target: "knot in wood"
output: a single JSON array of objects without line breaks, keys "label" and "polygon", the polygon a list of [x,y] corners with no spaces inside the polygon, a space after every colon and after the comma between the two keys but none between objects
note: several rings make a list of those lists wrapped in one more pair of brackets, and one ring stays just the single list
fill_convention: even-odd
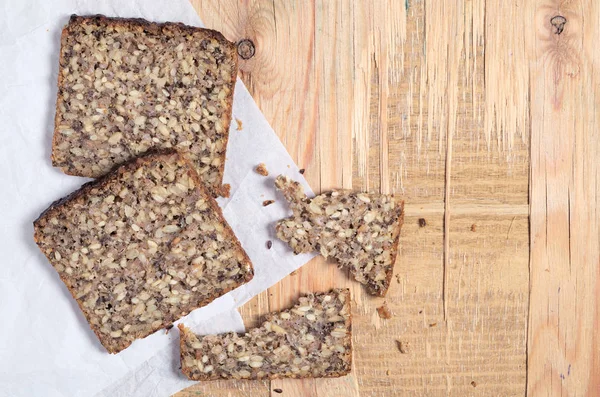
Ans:
[{"label": "knot in wood", "polygon": [[255,52],[255,47],[254,43],[250,40],[249,39],[246,39],[239,41],[237,45],[237,50],[238,54],[241,58],[246,60],[251,58],[254,56]]},{"label": "knot in wood", "polygon": [[564,16],[558,15],[553,17],[550,21],[552,25],[554,28],[554,34],[560,35],[563,32],[565,24],[566,24],[567,20]]}]

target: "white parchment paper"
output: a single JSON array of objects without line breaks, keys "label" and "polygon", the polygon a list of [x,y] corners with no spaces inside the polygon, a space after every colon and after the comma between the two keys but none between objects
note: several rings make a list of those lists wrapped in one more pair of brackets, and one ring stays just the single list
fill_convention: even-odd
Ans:
[{"label": "white parchment paper", "polygon": [[[71,192],[88,180],[65,175],[51,166],[50,155],[56,92],[60,32],[71,14],[104,14],[109,16],[140,17],[155,21],[176,21],[201,27],[201,21],[187,0],[116,0],[108,1],[66,0],[4,0],[0,5],[0,314],[0,396],[166,396],[192,384],[181,375],[178,369],[178,332],[174,328],[167,336],[163,330],[135,343],[117,355],[109,355],[99,343],[68,291],[33,241],[33,221],[51,202]],[[273,234],[273,223],[289,213],[282,200],[264,208],[261,201],[276,198],[272,178],[282,172],[302,182],[310,190],[290,157],[242,83],[237,81],[224,181],[232,186],[231,198],[219,200],[225,216],[251,258],[255,268],[255,277],[250,283],[193,312],[181,320],[201,334],[244,330],[241,318],[235,309],[309,260],[311,255],[294,256]],[[271,173],[267,178],[257,175],[252,169],[263,161]],[[235,118],[242,120],[243,130],[237,131]],[[267,240],[273,240],[273,249],[266,249]]]}]

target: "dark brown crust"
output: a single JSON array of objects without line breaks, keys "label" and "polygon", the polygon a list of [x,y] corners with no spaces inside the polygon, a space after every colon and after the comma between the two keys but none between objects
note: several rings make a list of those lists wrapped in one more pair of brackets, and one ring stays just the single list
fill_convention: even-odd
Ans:
[{"label": "dark brown crust", "polygon": [[397,234],[392,246],[391,252],[392,256],[392,265],[389,270],[386,277],[385,284],[385,288],[379,291],[371,291],[374,295],[383,297],[385,296],[390,286],[393,275],[398,252],[398,248],[401,230],[404,222],[404,200],[397,202],[401,207],[401,213],[398,219],[396,228]]},{"label": "dark brown crust", "polygon": [[[84,24],[89,21],[93,21],[108,25],[121,26],[131,28],[137,26],[153,31],[157,32],[165,28],[176,30],[183,32],[196,32],[201,31],[210,37],[220,42],[228,51],[230,56],[227,59],[231,62],[232,70],[238,71],[238,57],[236,44],[226,39],[222,33],[214,30],[190,26],[182,23],[168,22],[160,23],[152,22],[139,18],[129,18],[107,17],[101,14],[85,16],[81,16],[74,14],[70,17],[69,23],[63,28],[61,36],[61,49],[65,44],[71,27],[80,24]],[[60,89],[63,83],[63,77],[60,69],[65,62],[62,49],[59,56],[59,69],[57,87],[58,88],[54,122],[55,126],[52,143],[51,161],[53,166],[58,167],[66,174],[77,176],[89,176],[74,173],[58,164],[54,156],[55,151],[58,144],[59,132],[58,133],[59,119],[59,112],[58,105],[62,100],[60,93]],[[232,117],[233,98],[237,77],[229,84],[231,101],[228,101],[229,106],[224,111],[223,127],[227,132],[224,139],[224,147],[226,148],[228,143],[230,125]],[[217,186],[221,186],[223,182],[224,168],[226,157],[226,149],[221,157],[221,162],[219,169],[221,178]],[[211,196],[216,196],[220,195],[219,189],[211,190]]]},{"label": "dark brown crust", "polygon": [[[175,150],[170,149],[151,152],[130,161],[115,169],[103,177],[84,184],[77,190],[67,196],[52,203],[34,222],[34,240],[44,255],[40,243],[41,237],[38,233],[38,223],[58,211],[62,205],[77,199],[94,188],[104,189],[110,182],[112,178],[117,177],[125,172],[134,170],[158,158],[174,155],[185,162],[189,169],[188,173],[193,179],[201,194],[208,198],[209,205],[221,219],[225,226],[224,231],[235,245],[243,252],[245,264],[250,268],[244,281],[225,290],[217,295],[209,296],[198,305],[190,310],[180,312],[180,318],[185,316],[193,310],[202,307],[253,278],[254,273],[252,263],[234,233],[226,222],[221,210],[208,190],[200,180],[194,168],[187,159]],[[88,321],[90,327],[107,350],[112,354],[117,353],[128,347],[133,342],[125,341],[121,343],[113,344],[103,343],[107,338]],[[87,312],[76,297],[76,291],[69,287],[68,281],[59,272],[59,276],[75,300],[87,319]],[[165,321],[162,325],[145,334],[141,334],[137,339],[141,339],[169,325],[173,321]],[[51,265],[52,260],[48,258]]]},{"label": "dark brown crust", "polygon": [[[61,68],[65,61],[62,49],[66,43],[68,32],[69,34],[68,27],[70,25],[65,25],[62,30],[60,43],[58,71],[57,88],[57,98],[55,106],[54,131],[53,133],[51,155],[51,162],[54,167],[58,167],[55,157],[56,149],[58,145],[58,139],[59,135],[58,128],[60,120],[59,103],[63,102],[64,100],[61,94],[61,88],[63,85],[63,76]],[[69,175],[73,175],[62,167],[59,167],[63,172]],[[72,15],[71,20],[73,19],[74,15]],[[44,214],[43,212],[40,217]],[[71,196],[67,196],[66,198]]]},{"label": "dark brown crust", "polygon": [[185,344],[184,339],[184,335],[189,332],[189,333],[193,332],[182,323],[179,323],[178,326],[179,332],[180,362],[180,367],[183,374],[189,379],[191,379],[191,375],[187,370],[186,372],[186,368],[183,364],[184,360],[183,355]]},{"label": "dark brown crust", "polygon": [[192,331],[188,328],[182,323],[180,323],[179,325],[178,323],[179,335],[179,342],[180,354],[179,353],[180,360],[180,368],[183,374],[189,379],[191,379],[191,375],[184,365],[183,366],[184,360],[183,355],[185,344],[184,340],[184,336],[187,332],[191,332]]},{"label": "dark brown crust", "polygon": [[[345,356],[348,361],[348,370],[345,372],[333,372],[321,377],[322,378],[335,378],[344,376],[351,372],[352,364],[352,352],[353,348],[352,341],[352,303],[350,291],[348,288],[337,289],[346,293],[346,298],[348,303],[349,315],[347,322],[349,332],[345,338],[350,347]],[[202,379],[198,379],[192,378],[192,375],[183,364],[184,358],[183,354],[185,343],[182,334],[189,334],[196,335],[181,322],[178,326],[180,333],[180,359],[182,372],[189,380],[203,381],[224,380],[224,378],[218,377],[209,377]],[[295,379],[314,378],[308,374],[304,376],[290,376],[282,377],[277,374],[271,374],[259,380],[270,379],[291,378]],[[267,322],[269,318],[276,315],[281,312],[272,312],[264,316]]]},{"label": "dark brown crust", "polygon": [[231,185],[227,183],[228,184],[222,184],[220,188],[218,190],[218,195],[222,196],[220,197],[228,198],[230,197],[231,189]]}]

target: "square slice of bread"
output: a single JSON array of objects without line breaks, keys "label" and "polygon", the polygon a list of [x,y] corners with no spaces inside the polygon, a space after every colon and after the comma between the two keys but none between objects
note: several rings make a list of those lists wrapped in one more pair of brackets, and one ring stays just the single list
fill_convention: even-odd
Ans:
[{"label": "square slice of bread", "polygon": [[355,279],[366,286],[367,291],[372,295],[384,296],[389,287],[397,254],[400,233],[404,215],[404,203],[389,195],[360,193],[351,191],[337,190],[308,198],[300,184],[284,176],[278,176],[276,180],[276,187],[282,192],[292,209],[293,215],[278,222],[276,226],[277,237],[290,245],[296,254],[317,251],[325,257],[333,257],[342,266],[348,268]]},{"label": "square slice of bread", "polygon": [[153,23],[140,19],[109,18],[102,16],[73,16],[63,30],[61,40],[55,124],[51,162],[68,174],[96,178],[105,174],[116,166],[151,149],[175,148],[186,155],[194,165],[202,180],[213,193],[217,194],[221,188],[237,70],[237,50],[235,44],[226,40],[219,32],[173,23]]},{"label": "square slice of bread", "polygon": [[339,377],[347,374],[351,371],[352,353],[350,293],[348,289],[336,289],[326,293],[311,294],[300,298],[293,308],[268,315],[260,327],[254,328],[242,335],[231,333],[216,335],[197,336],[180,323],[180,334],[181,364],[183,373],[192,380],[288,378],[327,377]]},{"label": "square slice of bread", "polygon": [[216,202],[201,182],[191,164],[176,152],[165,152],[143,156],[123,165],[102,178],[84,185],[81,189],[51,205],[34,223],[35,240],[76,300],[92,329],[109,352],[116,353],[126,348],[136,339],[142,338],[172,323],[196,308],[200,307],[251,279],[254,275],[251,262],[224,218]]}]

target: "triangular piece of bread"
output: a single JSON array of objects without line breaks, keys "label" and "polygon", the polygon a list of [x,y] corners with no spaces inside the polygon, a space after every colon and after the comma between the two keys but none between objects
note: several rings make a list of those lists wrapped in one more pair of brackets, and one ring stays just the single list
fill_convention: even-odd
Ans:
[{"label": "triangular piece of bread", "polygon": [[52,164],[68,174],[95,178],[104,175],[114,167],[150,150],[173,148],[185,154],[190,159],[206,186],[216,195],[221,188],[237,70],[237,50],[235,44],[225,39],[220,32],[174,23],[154,23],[140,19],[110,18],[99,15],[89,16],[73,15],[62,33],[59,65],[58,88],[52,155]]},{"label": "triangular piece of bread", "polygon": [[276,187],[283,193],[293,212],[292,217],[279,221],[276,227],[277,237],[289,244],[296,254],[317,251],[325,257],[335,258],[340,265],[348,268],[356,280],[365,285],[370,294],[384,297],[389,287],[397,254],[398,242],[404,214],[402,201],[396,201],[394,197],[389,195],[359,193],[350,191],[337,190],[319,195],[311,199],[306,196],[301,185],[285,176],[279,176],[276,180]]},{"label": "triangular piece of bread", "polygon": [[227,224],[216,202],[201,182],[191,164],[176,152],[147,155],[125,164],[101,179],[87,184],[71,195],[53,204],[34,222],[35,240],[74,297],[103,346],[111,353],[119,352],[131,344],[135,339],[142,338],[174,322],[194,309],[202,306],[251,279],[254,273],[250,261],[233,232]]},{"label": "triangular piece of bread", "polygon": [[291,309],[267,315],[266,320],[260,327],[249,330],[246,334],[229,333],[217,335],[198,336],[180,323],[179,327],[180,331],[181,366],[184,374],[192,380],[242,379],[328,377],[337,377],[350,373],[352,356],[350,294],[348,289],[336,289],[326,293],[311,294],[300,298],[297,304]]}]

